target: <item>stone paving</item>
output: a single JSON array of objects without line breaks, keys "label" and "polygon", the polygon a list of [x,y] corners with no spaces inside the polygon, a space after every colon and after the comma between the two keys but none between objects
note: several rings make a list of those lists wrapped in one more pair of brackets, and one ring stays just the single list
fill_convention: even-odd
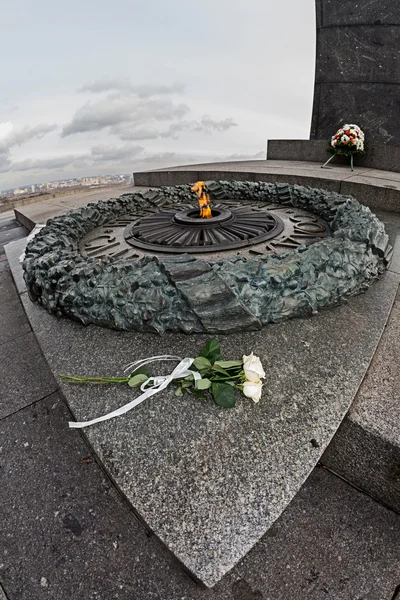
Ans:
[{"label": "stone paving", "polygon": [[[147,525],[197,578],[211,587],[243,557],[285,509],[313,469],[352,403],[379,341],[399,285],[399,274],[385,273],[368,291],[335,308],[306,319],[295,319],[254,332],[250,331],[219,337],[223,356],[239,356],[252,350],[260,357],[267,373],[267,382],[263,400],[257,406],[241,400],[234,411],[222,411],[212,403],[203,410],[194,397],[177,400],[171,388],[121,418],[86,429],[84,433],[107,472]],[[161,336],[137,332],[119,332],[91,325],[86,327],[69,319],[55,319],[23,292],[21,299],[34,333],[54,377],[59,381],[59,374],[119,373],[122,365],[143,357],[158,355],[165,347],[173,355],[187,356],[208,341],[210,335],[167,333]],[[60,389],[77,422],[106,413],[133,400],[129,386],[78,386],[60,382]],[[7,247],[7,256],[21,255],[22,241]]]},{"label": "stone paving", "polygon": [[323,469],[317,468],[281,517],[242,561],[211,590],[203,589],[190,580],[154,536],[149,537],[127,504],[104,473],[82,435],[68,429],[66,425],[71,416],[41,355],[20,305],[5,258],[1,254],[0,263],[2,308],[9,317],[0,322],[0,364],[9,365],[1,370],[0,400],[3,411],[0,422],[1,460],[0,504],[2,508],[0,554],[0,598],[10,600],[51,600],[137,599],[188,600],[201,598],[217,600],[394,600],[398,595],[400,580],[400,516]]}]

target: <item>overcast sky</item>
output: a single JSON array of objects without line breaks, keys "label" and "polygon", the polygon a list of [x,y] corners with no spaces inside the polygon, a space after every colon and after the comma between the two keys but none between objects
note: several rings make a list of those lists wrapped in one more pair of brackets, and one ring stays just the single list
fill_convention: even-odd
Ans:
[{"label": "overcast sky", "polygon": [[1,12],[2,34],[0,40],[2,63],[0,98],[0,190],[31,183],[98,174],[121,173],[186,163],[241,158],[264,158],[267,138],[309,138],[314,76],[315,48],[314,0],[113,0],[69,0],[63,3],[47,0],[3,0]]}]

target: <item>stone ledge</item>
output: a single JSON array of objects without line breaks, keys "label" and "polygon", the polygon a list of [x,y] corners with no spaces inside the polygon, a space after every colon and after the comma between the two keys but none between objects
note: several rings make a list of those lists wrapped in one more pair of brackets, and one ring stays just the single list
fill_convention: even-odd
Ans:
[{"label": "stone ledge", "polygon": [[[323,164],[329,156],[327,150],[328,144],[328,140],[268,140],[267,145],[267,160],[292,161],[307,161]],[[359,168],[363,169],[368,168],[386,171],[400,172],[400,147],[389,145],[380,144],[376,146],[372,145],[369,149],[368,154],[355,157],[355,168],[354,175],[357,175]],[[345,157],[336,157],[331,164],[334,165],[348,165],[349,160]]]},{"label": "stone ledge", "polygon": [[[135,185],[155,187],[183,184],[191,184],[198,180],[255,181],[285,183],[292,185],[296,184],[319,188],[340,193],[351,193],[359,202],[372,208],[400,213],[400,174],[394,172],[357,166],[352,173],[348,165],[337,164],[321,169],[321,165],[328,155],[324,156],[319,163],[303,160],[265,160],[236,162],[214,163],[199,165],[193,165],[134,173]],[[397,164],[400,164],[400,152]],[[315,157],[310,154],[311,159]]]},{"label": "stone ledge", "polygon": [[[282,512],[301,486],[332,437],[352,401],[377,346],[398,286],[399,275],[389,272],[365,294],[354,298],[347,304],[309,319],[294,321],[223,339],[223,350],[226,357],[240,355],[244,349],[251,349],[261,356],[268,374],[266,399],[257,406],[240,403],[238,410],[223,413],[212,405],[202,409],[193,399],[178,402],[172,393],[166,393],[123,417],[85,430],[86,436],[108,472],[145,522],[188,569],[208,586],[212,586],[244,556]],[[57,320],[32,303],[23,292],[22,298],[34,331],[53,373],[116,373],[123,364],[140,357],[158,354],[167,346],[169,352],[187,355],[204,342],[205,336],[166,335],[160,347],[160,338],[149,334],[115,332],[92,326],[86,328],[65,319]],[[132,399],[131,390],[121,387],[117,397],[115,388],[62,385],[63,392],[76,418],[80,420],[103,413]],[[20,264],[11,260],[15,277],[19,279]],[[14,243],[13,252],[20,254],[22,248]]]},{"label": "stone ledge", "polygon": [[400,380],[399,364],[400,348],[400,295],[398,295],[393,307],[389,320],[365,379],[348,414],[322,459],[323,464],[338,472],[350,481],[393,508],[400,511],[400,406],[399,402]]}]

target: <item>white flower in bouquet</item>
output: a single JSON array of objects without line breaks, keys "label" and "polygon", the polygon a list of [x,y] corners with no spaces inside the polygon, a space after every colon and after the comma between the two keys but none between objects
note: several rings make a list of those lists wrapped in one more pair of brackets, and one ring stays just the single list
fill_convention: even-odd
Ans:
[{"label": "white flower in bouquet", "polygon": [[265,378],[265,373],[262,366],[260,359],[252,353],[247,356],[243,355],[243,368],[245,376],[248,381],[257,383],[260,382],[260,379]]},{"label": "white flower in bouquet", "polygon": [[364,137],[365,137],[363,132],[357,124],[345,124],[332,136],[328,146],[331,153],[330,157],[322,166],[322,168],[327,166],[334,157],[340,155],[345,155],[350,157],[351,170],[353,171],[353,155],[358,153],[363,154],[365,153]]},{"label": "white flower in bouquet", "polygon": [[260,400],[262,393],[262,385],[263,385],[261,381],[256,382],[250,381],[246,381],[243,385],[243,394],[247,397],[251,399],[256,403]]}]

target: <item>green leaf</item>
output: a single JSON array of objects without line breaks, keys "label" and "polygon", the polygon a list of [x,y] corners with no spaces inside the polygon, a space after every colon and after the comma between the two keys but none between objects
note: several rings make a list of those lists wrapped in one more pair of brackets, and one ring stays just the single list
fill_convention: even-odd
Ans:
[{"label": "green leaf", "polygon": [[128,385],[133,388],[140,387],[144,382],[148,380],[148,376],[142,373],[139,373],[130,378],[128,382]]},{"label": "green leaf", "polygon": [[181,386],[183,389],[187,389],[193,386],[193,381],[188,381],[185,380],[181,381]]},{"label": "green leaf", "polygon": [[212,368],[214,372],[220,373],[228,377],[231,375],[224,369],[220,366],[219,365],[217,361],[213,366]]},{"label": "green leaf", "polygon": [[196,358],[195,358],[193,362],[193,364],[199,371],[202,370],[209,370],[212,366],[210,361],[205,357],[204,356],[200,356]]},{"label": "green leaf", "polygon": [[180,397],[184,395],[184,389],[183,391],[182,387],[178,387],[175,392],[175,396],[176,396]]},{"label": "green leaf", "polygon": [[203,379],[197,380],[196,385],[196,389],[201,390],[205,390],[211,387],[211,382],[210,380],[206,378],[201,378]]},{"label": "green leaf", "polygon": [[204,357],[209,359],[212,364],[217,360],[221,359],[220,351],[220,347],[219,343],[216,338],[213,338],[205,345],[199,353],[199,357]]},{"label": "green leaf", "polygon": [[211,392],[213,396],[215,403],[220,406],[227,408],[233,408],[235,405],[235,391],[233,387],[224,383],[213,382],[211,386]]},{"label": "green leaf", "polygon": [[219,360],[214,363],[214,368],[216,364],[217,365],[225,369],[229,369],[235,367],[242,367],[243,365],[243,361],[241,360],[237,360],[227,361]]},{"label": "green leaf", "polygon": [[130,377],[135,376],[133,375],[143,374],[147,376],[148,378],[149,374],[149,371],[148,366],[144,365],[146,366],[139,367],[133,371],[132,372],[130,375]]},{"label": "green leaf", "polygon": [[205,392],[200,390],[197,390],[193,388],[191,388],[187,390],[187,391],[192,394],[199,398],[204,400],[205,398]]}]

